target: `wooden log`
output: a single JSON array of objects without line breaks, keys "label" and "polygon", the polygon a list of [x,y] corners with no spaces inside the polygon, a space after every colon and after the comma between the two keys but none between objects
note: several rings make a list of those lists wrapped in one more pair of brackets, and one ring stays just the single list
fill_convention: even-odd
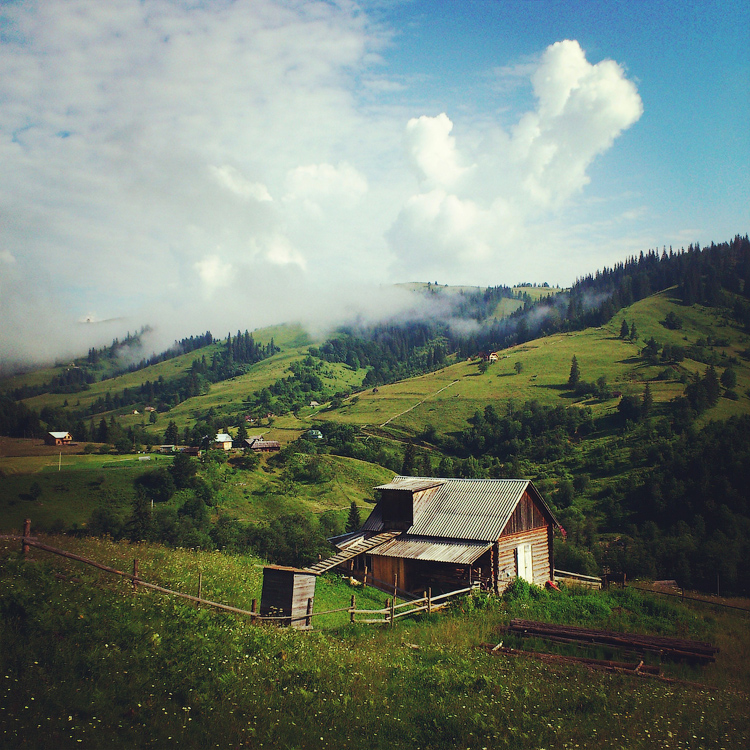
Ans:
[{"label": "wooden log", "polygon": [[[640,669],[623,669],[618,667],[592,664],[583,664],[585,667],[645,678],[649,678],[671,684],[676,684],[699,688],[700,689],[717,690],[716,687],[700,683],[672,678]],[[490,644],[482,644],[486,651],[492,655],[499,655],[522,656],[538,659],[552,663],[563,663],[567,662],[574,663],[578,660],[574,657],[559,657],[553,655],[530,651],[524,651],[500,646],[494,647]]]},{"label": "wooden log", "polygon": [[647,651],[671,657],[699,661],[714,661],[718,649],[709,643],[659,636],[651,636],[594,630],[575,626],[560,626],[552,624],[520,620],[512,620],[507,630],[523,636],[533,636],[561,642],[570,642],[603,645],[631,650]]}]

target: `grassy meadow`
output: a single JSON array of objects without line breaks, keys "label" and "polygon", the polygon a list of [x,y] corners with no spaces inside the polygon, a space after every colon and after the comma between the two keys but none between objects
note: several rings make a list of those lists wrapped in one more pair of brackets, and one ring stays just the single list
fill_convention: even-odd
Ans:
[{"label": "grassy meadow", "polygon": [[[21,529],[25,518],[31,518],[35,528],[47,530],[84,527],[94,508],[107,507],[123,518],[129,514],[134,496],[133,480],[145,471],[168,467],[173,459],[169,456],[76,454],[68,452],[60,461],[59,455],[0,456],[0,533]],[[374,500],[372,488],[392,478],[393,473],[377,465],[341,456],[321,455],[321,476],[318,482],[292,481],[282,470],[268,466],[264,457],[261,470],[245,471],[226,466],[211,466],[207,474],[215,489],[215,506],[212,510],[213,519],[225,514],[238,520],[259,523],[292,513],[310,513],[317,515],[327,512],[337,512],[344,520],[352,501],[356,502],[365,518]],[[184,498],[178,493],[165,504],[178,508]],[[37,498],[32,497],[32,486],[35,482],[41,491]],[[5,440],[6,450],[13,450],[7,446],[15,441]]]},{"label": "grassy meadow", "polygon": [[[436,372],[363,392],[348,400],[341,409],[321,412],[318,417],[370,427],[386,427],[397,436],[412,436],[432,424],[440,435],[465,429],[468,417],[493,402],[501,413],[510,398],[520,404],[533,399],[545,404],[590,405],[595,418],[616,413],[620,393],[641,396],[648,381],[656,407],[682,394],[685,386],[676,379],[662,380],[656,378],[665,368],[664,364],[650,365],[638,353],[652,335],[660,343],[686,347],[709,335],[727,337],[729,344],[713,349],[736,359],[738,402],[722,398],[718,405],[704,415],[704,420],[750,412],[750,368],[740,353],[748,348],[750,339],[717,310],[698,306],[684,307],[668,291],[647,298],[624,310],[603,327],[549,336],[499,352],[499,359],[481,375],[479,360],[460,361]],[[577,358],[583,380],[593,382],[604,376],[614,396],[604,402],[594,398],[575,398],[566,386],[573,356]],[[620,326],[623,319],[636,325],[640,337],[634,342],[619,339]],[[683,320],[682,330],[669,330],[661,322],[671,310]],[[687,359],[680,365],[687,373],[703,373],[706,365]],[[516,362],[521,362],[521,373],[516,374]]]},{"label": "grassy meadow", "polygon": [[[143,747],[426,748],[673,748],[744,747],[750,740],[750,628],[747,614],[664,599],[632,590],[533,592],[507,601],[488,597],[466,598],[446,612],[399,621],[394,628],[348,624],[347,613],[315,617],[312,633],[252,625],[244,617],[212,611],[151,591],[134,591],[128,582],[34,549],[22,562],[15,543],[0,541],[0,675],[0,744],[5,747]],[[513,616],[711,640],[721,648],[716,663],[703,668],[664,663],[664,675],[693,682],[697,686],[591,671],[584,666],[545,664],[532,659],[488,655],[479,645],[508,640],[501,627]],[[204,597],[243,608],[260,595],[262,563],[258,558],[53,536],[44,541],[127,571],[137,556],[142,579],[194,594],[201,574]],[[314,613],[347,606],[353,592],[360,608],[382,608],[386,595],[372,589],[351,588],[345,580],[328,574],[317,581]]]}]

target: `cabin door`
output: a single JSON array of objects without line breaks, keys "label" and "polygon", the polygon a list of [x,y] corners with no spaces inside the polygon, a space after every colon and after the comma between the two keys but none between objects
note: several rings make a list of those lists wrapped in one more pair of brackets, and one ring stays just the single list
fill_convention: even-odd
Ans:
[{"label": "cabin door", "polygon": [[532,544],[523,544],[518,546],[516,551],[517,559],[517,576],[533,584],[533,571],[532,548]]}]

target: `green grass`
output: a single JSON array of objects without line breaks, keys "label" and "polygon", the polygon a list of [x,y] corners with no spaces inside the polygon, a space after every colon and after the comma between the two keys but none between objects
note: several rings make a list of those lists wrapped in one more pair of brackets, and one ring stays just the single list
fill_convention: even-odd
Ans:
[{"label": "green grass", "polygon": [[288,513],[309,512],[318,515],[327,511],[339,511],[344,515],[353,500],[361,507],[363,516],[368,514],[374,499],[372,488],[393,478],[393,473],[376,465],[354,459],[324,454],[321,458],[325,474],[323,481],[317,483],[291,482],[284,479],[281,473],[269,474],[263,471],[239,472],[232,477],[222,491],[223,497],[219,510],[241,520],[254,522],[267,521]]},{"label": "green grass", "polygon": [[[106,505],[123,517],[128,515],[134,494],[133,480],[145,471],[170,465],[172,457],[153,455],[147,463],[136,456],[66,455],[58,472],[58,458],[50,456],[0,458],[3,480],[0,484],[0,531],[8,532],[21,529],[25,518],[31,518],[35,529],[83,527],[95,508]],[[243,521],[258,523],[291,513],[311,513],[318,515],[328,511],[338,511],[344,519],[352,501],[360,506],[363,515],[367,515],[374,500],[372,488],[392,478],[393,473],[379,466],[354,459],[324,454],[321,458],[324,474],[323,481],[315,483],[288,481],[280,470],[241,471],[227,466],[216,469],[213,474],[217,488],[214,517],[225,514]],[[35,502],[29,494],[33,482],[37,482],[43,491]],[[180,502],[176,495],[171,504]]]},{"label": "green grass", "polygon": [[[651,335],[660,342],[686,346],[713,332],[730,338],[730,346],[721,348],[729,356],[736,356],[739,402],[722,398],[719,405],[705,413],[704,419],[723,418],[740,413],[750,413],[750,398],[745,394],[750,385],[750,366],[739,354],[748,346],[748,337],[714,310],[700,307],[686,308],[674,299],[670,291],[647,298],[620,312],[605,326],[538,339],[501,352],[500,359],[480,375],[478,360],[458,362],[437,372],[378,388],[378,393],[362,392],[356,403],[349,403],[339,410],[322,413],[319,417],[371,427],[385,424],[404,435],[414,435],[431,423],[442,434],[464,429],[468,417],[492,402],[501,412],[510,398],[519,403],[534,399],[546,404],[580,404],[590,406],[596,418],[616,413],[619,399],[615,397],[607,401],[574,398],[566,387],[573,355],[578,359],[582,380],[594,382],[603,375],[612,390],[640,396],[649,381],[655,404],[666,403],[683,392],[684,386],[677,381],[655,380],[665,365],[650,366],[638,354]],[[619,328],[623,317],[630,323],[635,322],[640,335],[636,343],[619,340]],[[683,319],[683,330],[671,331],[660,323],[671,309]],[[705,365],[687,360],[682,365],[687,372],[704,373]],[[516,375],[515,362],[522,363],[522,372]]]},{"label": "green grass", "polygon": [[[737,615],[664,605],[631,591],[602,594],[584,593],[505,603],[468,600],[443,614],[400,621],[394,629],[347,624],[347,613],[328,623],[318,618],[311,633],[251,625],[246,618],[209,611],[157,593],[140,590],[88,567],[33,551],[29,562],[19,562],[15,546],[0,550],[0,744],[9,747],[161,747],[408,748],[656,748],[745,747],[749,742],[748,618]],[[712,691],[528,660],[486,655],[477,645],[500,640],[499,629],[512,615],[565,617],[572,612],[587,613],[588,622],[605,627],[615,617],[631,617],[635,626],[656,633],[680,627],[715,638],[722,649],[716,664],[693,676],[720,689]],[[142,578],[195,594],[201,572],[204,596],[245,608],[260,594],[262,560],[91,540],[57,539],[51,542],[126,570],[138,556]],[[347,606],[353,589],[332,575],[319,580],[314,611]],[[358,606],[382,607],[384,594],[357,588]]]},{"label": "green grass", "polygon": [[[133,479],[146,470],[168,465],[171,459],[154,455],[148,463],[142,462],[134,456],[65,455],[58,471],[58,456],[41,456],[0,458],[0,470],[2,477],[0,484],[0,531],[8,531],[21,528],[25,518],[31,518],[36,528],[49,529],[60,522],[65,529],[74,525],[83,526],[95,507],[106,505],[120,513],[128,512],[133,494]],[[30,487],[35,481],[43,491],[35,502],[29,495]]]}]

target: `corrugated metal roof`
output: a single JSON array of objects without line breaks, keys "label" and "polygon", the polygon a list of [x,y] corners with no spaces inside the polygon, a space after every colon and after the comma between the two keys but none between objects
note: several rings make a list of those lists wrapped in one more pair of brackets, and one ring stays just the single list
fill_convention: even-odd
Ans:
[{"label": "corrugated metal roof", "polygon": [[376,490],[403,490],[413,492],[418,492],[442,485],[447,480],[439,479],[434,479],[407,477],[396,477],[391,482],[375,487]]},{"label": "corrugated metal roof", "polygon": [[398,538],[374,548],[368,552],[373,555],[459,564],[471,564],[475,561],[490,547],[492,543],[482,542],[451,542],[441,539],[412,537],[408,535],[403,535]]},{"label": "corrugated metal roof", "polygon": [[[437,480],[442,483],[406,533],[413,536],[492,542],[498,539],[525,490],[532,484],[528,480],[520,479],[489,480],[485,479],[458,479],[448,478]],[[380,531],[384,529],[380,502],[379,502],[363,526],[363,531]],[[413,483],[435,481],[428,478],[395,477],[388,487],[405,489]]]}]

